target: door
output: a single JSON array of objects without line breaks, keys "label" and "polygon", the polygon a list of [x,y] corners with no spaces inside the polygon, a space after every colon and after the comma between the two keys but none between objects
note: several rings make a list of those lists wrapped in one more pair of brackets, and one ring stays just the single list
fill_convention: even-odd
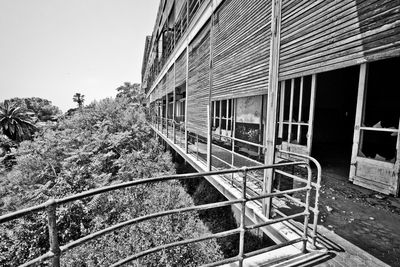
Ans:
[{"label": "door", "polygon": [[[316,74],[313,75],[296,78],[280,82],[279,93],[278,131],[278,138],[277,147],[281,150],[307,155],[311,155],[313,126],[315,104],[316,82]],[[288,155],[283,152],[277,152],[277,161],[282,160],[296,160],[297,157]]]},{"label": "door", "polygon": [[[389,124],[383,120],[394,113],[399,108],[395,103],[393,108],[394,112],[381,112],[381,114],[374,114],[375,116],[379,115],[381,119],[376,119],[372,121],[365,116],[372,111],[380,111],[370,105],[382,103],[381,105],[390,105],[393,97],[390,94],[390,90],[383,85],[384,81],[382,81],[382,87],[376,92],[369,91],[367,87],[368,81],[368,67],[367,63],[361,65],[358,93],[354,135],[353,141],[352,158],[350,173],[350,179],[355,184],[383,193],[398,196],[399,192],[399,149],[400,138],[399,136],[400,120],[396,114]],[[382,99],[377,97],[379,93],[386,100],[382,101]],[[383,146],[389,146],[387,149]]]}]

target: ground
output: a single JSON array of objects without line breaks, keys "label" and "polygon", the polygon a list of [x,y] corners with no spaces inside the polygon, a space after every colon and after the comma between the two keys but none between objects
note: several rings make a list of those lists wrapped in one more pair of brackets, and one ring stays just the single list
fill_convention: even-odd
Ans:
[{"label": "ground", "polygon": [[330,168],[324,168],[323,174],[320,203],[321,216],[320,217],[320,223],[345,239],[388,264],[394,266],[400,266],[400,198],[396,198],[380,194],[370,190],[354,185],[344,176],[336,175]]}]

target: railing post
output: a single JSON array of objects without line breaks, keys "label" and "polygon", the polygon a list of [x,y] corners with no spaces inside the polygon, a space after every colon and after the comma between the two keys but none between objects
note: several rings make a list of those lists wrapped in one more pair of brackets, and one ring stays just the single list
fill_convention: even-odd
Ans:
[{"label": "railing post", "polygon": [[247,196],[246,192],[247,184],[247,169],[245,166],[243,169],[243,185],[242,194],[241,213],[240,226],[239,255],[239,267],[242,267],[244,258],[243,259],[244,253],[245,232],[246,208]]},{"label": "railing post", "polygon": [[302,251],[304,253],[308,252],[307,251],[308,231],[308,227],[310,210],[309,208],[310,204],[311,186],[312,172],[311,168],[308,164],[306,165],[308,174],[307,185],[308,188],[306,193],[306,197],[305,201],[306,201],[305,205],[305,209],[306,215],[304,216],[304,220],[303,239],[304,237]]},{"label": "railing post", "polygon": [[314,214],[313,225],[313,229],[312,244],[314,250],[316,248],[317,230],[318,225],[319,209],[319,199],[321,184],[320,186],[321,180],[321,169],[319,164],[316,164],[314,161],[314,163],[317,167],[317,183],[315,187],[316,192],[315,195]]},{"label": "railing post", "polygon": [[50,250],[54,255],[52,259],[52,266],[55,267],[59,267],[60,265],[60,256],[61,252],[59,247],[57,230],[56,219],[56,209],[57,205],[55,200],[53,199],[52,199],[48,201],[47,213],[48,217],[49,242],[50,244]]}]

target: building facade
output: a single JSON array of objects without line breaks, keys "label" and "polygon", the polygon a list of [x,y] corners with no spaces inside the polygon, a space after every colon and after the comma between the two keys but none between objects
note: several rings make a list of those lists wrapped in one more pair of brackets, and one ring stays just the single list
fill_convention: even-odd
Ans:
[{"label": "building facade", "polygon": [[[344,176],[354,183],[386,194],[399,195],[400,107],[400,83],[397,76],[400,72],[400,1],[396,0],[281,0],[161,0],[152,36],[147,37],[142,73],[142,84],[155,122],[171,136],[175,145],[205,161],[209,169],[237,167],[259,163],[271,164],[277,161],[291,159],[282,150],[315,157],[330,175]],[[267,192],[272,185],[272,174],[266,172],[263,185]]]}]

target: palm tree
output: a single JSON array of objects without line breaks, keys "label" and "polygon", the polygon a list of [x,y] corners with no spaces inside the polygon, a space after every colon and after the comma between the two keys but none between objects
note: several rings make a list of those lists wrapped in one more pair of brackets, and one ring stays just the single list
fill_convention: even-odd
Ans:
[{"label": "palm tree", "polygon": [[75,93],[75,95],[73,97],[73,101],[76,102],[77,102],[79,108],[82,108],[84,101],[84,97],[85,97],[84,95],[79,93]]},{"label": "palm tree", "polygon": [[12,104],[8,101],[4,101],[0,106],[0,129],[2,133],[12,140],[17,141],[22,141],[26,139],[30,139],[32,137],[32,133],[36,128],[33,121],[30,116],[30,113],[22,108],[14,104]]}]

